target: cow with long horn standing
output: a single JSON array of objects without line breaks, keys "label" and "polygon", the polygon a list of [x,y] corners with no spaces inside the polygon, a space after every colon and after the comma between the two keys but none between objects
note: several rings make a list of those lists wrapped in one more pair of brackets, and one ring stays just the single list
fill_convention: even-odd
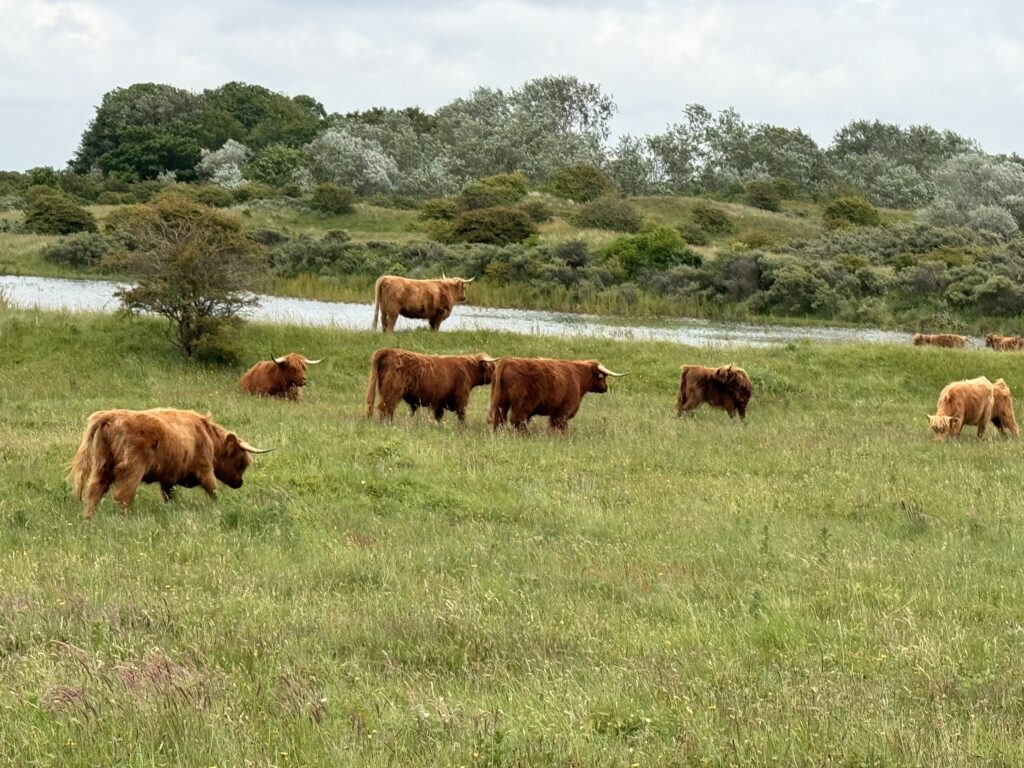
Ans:
[{"label": "cow with long horn standing", "polygon": [[627,375],[611,371],[597,360],[564,360],[537,358],[504,358],[496,365],[492,385],[488,420],[496,432],[508,420],[518,432],[525,432],[530,419],[535,416],[548,416],[550,431],[561,433],[566,430],[568,421],[576,415],[584,395],[591,392],[604,393],[608,391],[608,378]]},{"label": "cow with long horn standing", "polygon": [[427,355],[394,348],[384,348],[376,351],[372,356],[366,396],[365,416],[372,417],[376,396],[380,396],[378,411],[381,419],[392,419],[398,403],[405,401],[414,415],[420,406],[429,409],[439,422],[446,410],[455,412],[459,420],[463,421],[472,389],[491,383],[496,360],[484,353],[469,355]]},{"label": "cow with long horn standing", "polygon": [[427,319],[432,330],[438,330],[442,322],[449,317],[455,304],[466,301],[465,286],[476,278],[448,278],[421,280],[385,274],[376,281],[375,289],[372,328],[376,330],[380,321],[383,332],[393,332],[399,316],[415,319]]},{"label": "cow with long horn standing", "polygon": [[269,396],[296,399],[301,398],[301,388],[307,384],[307,366],[320,363],[324,359],[311,360],[295,352],[284,356],[262,361],[255,364],[244,373],[239,382],[239,386],[242,391],[259,396]]},{"label": "cow with long horn standing", "polygon": [[215,498],[217,480],[236,490],[243,485],[243,475],[251,463],[250,455],[271,450],[255,448],[214,422],[209,414],[204,416],[192,411],[164,408],[139,411],[119,409],[95,412],[88,419],[81,443],[71,466],[71,480],[76,498],[85,501],[84,518],[91,519],[98,503],[112,485],[116,486],[113,499],[125,510],[130,507],[140,483],[159,483],[164,501],[171,499],[175,486],[202,487],[211,498]]}]

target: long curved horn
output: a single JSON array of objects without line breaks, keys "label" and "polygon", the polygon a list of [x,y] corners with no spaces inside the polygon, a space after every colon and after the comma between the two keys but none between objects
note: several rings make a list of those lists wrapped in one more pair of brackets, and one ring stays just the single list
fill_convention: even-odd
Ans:
[{"label": "long curved horn", "polygon": [[474,279],[475,281],[475,276],[473,277],[468,279],[462,278],[462,282],[464,283],[468,283],[473,282]]},{"label": "long curved horn", "polygon": [[442,279],[447,279],[446,276],[444,269],[442,267]]},{"label": "long curved horn", "polygon": [[606,368],[603,364],[599,364],[598,369],[600,372],[606,375],[615,377],[619,377],[627,375],[626,373],[617,373],[610,370]]},{"label": "long curved horn", "polygon": [[259,448],[254,447],[244,441],[239,441],[239,446],[246,452],[255,454],[266,453],[275,449],[269,448],[265,449]]},{"label": "long curved horn", "polygon": [[305,363],[309,365],[313,365],[318,364],[324,360],[326,358],[316,359],[318,360],[313,360],[306,358],[304,358]]},{"label": "long curved horn", "polygon": [[497,358],[493,358],[489,356],[486,355],[482,358],[483,362],[495,363],[502,359],[501,357]]},{"label": "long curved horn", "polygon": [[286,356],[281,356],[283,357],[273,357],[271,358],[275,363],[280,364],[278,365],[283,364],[286,360]]}]

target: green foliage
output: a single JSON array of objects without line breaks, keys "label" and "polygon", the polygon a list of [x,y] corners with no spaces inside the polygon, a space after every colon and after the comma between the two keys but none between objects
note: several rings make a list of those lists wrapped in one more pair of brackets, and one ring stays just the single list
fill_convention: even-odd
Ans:
[{"label": "green foliage", "polygon": [[419,210],[421,206],[421,202],[415,198],[409,196],[393,194],[375,194],[365,198],[363,202],[368,205],[396,210]]},{"label": "green foliage", "polygon": [[878,211],[867,201],[861,197],[855,196],[835,198],[826,204],[823,210],[823,218],[828,228],[836,228],[852,226],[878,226],[881,221]]},{"label": "green foliage", "polygon": [[517,207],[526,213],[533,222],[538,223],[543,223],[551,220],[554,214],[550,206],[544,200],[537,198],[533,198],[522,203]]},{"label": "green foliage", "polygon": [[218,355],[223,356],[223,333],[237,321],[239,312],[257,301],[252,295],[265,264],[265,255],[260,246],[247,236],[236,218],[180,195],[167,194],[148,205],[131,206],[108,218],[107,226],[128,245],[127,249],[108,258],[106,263],[128,273],[135,281],[134,286],[118,289],[117,294],[128,312],[153,312],[170,320],[174,340],[183,355],[189,358],[206,346],[216,349]]},{"label": "green foliage", "polygon": [[776,212],[781,209],[781,198],[774,185],[769,181],[756,180],[747,183],[744,190],[744,200],[749,205],[764,210]]},{"label": "green foliage", "polygon": [[235,198],[233,191],[213,184],[206,184],[188,188],[188,195],[192,197],[198,202],[212,207],[223,208],[227,208],[234,204]]},{"label": "green foliage", "polygon": [[458,199],[459,208],[465,211],[485,208],[502,207],[508,207],[520,201],[529,191],[529,183],[524,175],[517,173],[504,173],[482,178],[467,185],[462,191]]},{"label": "green foliage", "polygon": [[275,190],[269,185],[259,182],[247,182],[231,190],[232,197],[236,203],[242,203],[257,200],[262,200],[274,198],[277,194]]},{"label": "green foliage", "polygon": [[88,269],[98,267],[103,259],[115,249],[108,239],[99,233],[87,232],[87,233],[66,237],[55,243],[45,246],[40,253],[45,261],[74,268]]},{"label": "green foliage", "polygon": [[731,218],[727,212],[711,203],[699,202],[692,208],[692,216],[694,221],[700,228],[713,235],[727,234],[735,229]]},{"label": "green foliage", "polygon": [[27,231],[39,234],[65,235],[80,232],[97,232],[97,224],[91,213],[62,193],[55,194],[43,192],[31,194],[25,210],[24,225]]},{"label": "green foliage", "polygon": [[275,187],[280,186],[292,180],[298,170],[304,166],[305,161],[302,151],[279,143],[275,143],[265,147],[256,153],[246,166],[245,175],[247,179]]},{"label": "green foliage", "polygon": [[642,223],[642,217],[633,205],[626,200],[621,198],[608,196],[596,199],[581,206],[571,217],[574,224],[579,227],[628,232],[636,232],[640,230]]},{"label": "green foliage", "polygon": [[786,200],[790,200],[795,199],[798,195],[799,190],[795,182],[788,178],[780,177],[776,177],[772,179],[772,184],[781,199]]},{"label": "green foliage", "polygon": [[452,242],[481,243],[499,245],[521,242],[536,232],[536,227],[530,217],[522,210],[499,207],[463,211],[452,221],[449,237]]},{"label": "green foliage", "polygon": [[426,200],[420,207],[420,218],[424,220],[452,220],[460,211],[459,201],[455,198],[441,197]]},{"label": "green foliage", "polygon": [[710,240],[708,232],[695,222],[689,221],[676,227],[685,242],[690,245],[705,246],[709,244]]},{"label": "green foliage", "polygon": [[555,196],[579,202],[587,202],[606,195],[613,195],[616,190],[610,178],[601,170],[595,166],[586,164],[561,167],[550,177],[544,186],[544,191]]},{"label": "green foliage", "polygon": [[325,214],[342,214],[349,213],[354,209],[355,193],[350,188],[334,184],[319,184],[313,190],[310,200],[310,206],[315,210]]},{"label": "green foliage", "polygon": [[619,237],[604,247],[601,252],[603,259],[616,263],[631,280],[644,272],[664,270],[676,266],[686,266],[699,267],[702,262],[701,257],[686,245],[678,231],[669,227],[655,226],[636,235]]}]

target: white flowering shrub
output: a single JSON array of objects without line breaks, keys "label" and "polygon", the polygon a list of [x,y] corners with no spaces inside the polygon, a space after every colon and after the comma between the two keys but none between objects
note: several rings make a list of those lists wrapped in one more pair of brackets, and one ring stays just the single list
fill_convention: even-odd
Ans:
[{"label": "white flowering shrub", "polygon": [[309,158],[309,169],[314,182],[339,184],[350,187],[360,194],[366,195],[391,192],[398,185],[399,173],[397,164],[383,149],[378,142],[358,137],[340,128],[330,128],[307,145],[305,150]]},{"label": "white flowering shrub", "polygon": [[198,177],[209,181],[219,186],[229,189],[233,189],[244,183],[244,169],[252,153],[246,146],[232,139],[228,139],[220,149],[211,151],[205,149],[201,150],[201,158],[195,169]]},{"label": "white flowering shrub", "polygon": [[922,212],[922,217],[930,223],[948,226],[961,226],[995,234],[1007,240],[1019,232],[1021,221],[1024,217],[1024,167],[1016,163],[977,153],[972,153],[949,159],[938,168],[933,177],[937,190],[935,202]]}]

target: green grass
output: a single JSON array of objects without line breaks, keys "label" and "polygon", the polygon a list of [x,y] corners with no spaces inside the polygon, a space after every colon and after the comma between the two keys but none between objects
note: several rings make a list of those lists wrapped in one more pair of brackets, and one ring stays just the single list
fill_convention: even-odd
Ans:
[{"label": "green grass", "polygon": [[[714,352],[664,345],[474,333],[404,332],[390,339],[368,333],[248,325],[243,360],[290,350],[325,356],[302,403],[250,400],[234,388],[242,368],[189,364],[174,356],[157,321],[7,311],[0,315],[0,751],[2,765],[171,765],[1017,765],[1024,760],[1019,731],[1024,713],[1021,444],[996,438],[932,444],[925,422],[942,384],[968,375],[1003,376],[1020,391],[1024,355],[889,346],[810,346]],[[484,426],[486,391],[475,393],[467,427],[404,416],[385,426],[362,417],[366,365],[372,350],[386,343],[424,351],[592,357],[632,375],[585,399],[567,437],[492,435]],[[209,502],[199,490],[183,490],[169,505],[148,485],[124,515],[107,498],[87,524],[64,479],[87,415],[95,409],[158,405],[205,409],[251,442],[278,449],[256,459],[243,488]],[[679,363],[726,361],[747,367],[757,387],[745,425],[707,408],[683,422],[672,415]]]},{"label": "green grass", "polygon": [[326,231],[332,229],[345,229],[355,242],[382,241],[402,242],[427,239],[423,224],[418,217],[418,211],[389,209],[366,205],[356,205],[352,213],[341,215],[329,215],[276,201],[260,201],[234,209],[242,216],[248,230],[268,228],[283,231],[293,235],[304,234],[319,238]]}]

